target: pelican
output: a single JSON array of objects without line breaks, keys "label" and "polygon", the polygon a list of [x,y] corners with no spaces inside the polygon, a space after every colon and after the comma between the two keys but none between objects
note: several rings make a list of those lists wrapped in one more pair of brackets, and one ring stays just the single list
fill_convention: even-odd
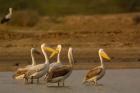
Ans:
[{"label": "pelican", "polygon": [[9,13],[1,20],[1,24],[2,24],[9,21],[11,19],[12,15],[12,8],[9,8]]},{"label": "pelican", "polygon": [[57,57],[57,61],[53,63],[50,64],[49,68],[49,72],[55,68],[62,66],[62,64],[60,60],[60,54],[62,47],[61,45],[58,45],[56,49],[56,51],[57,51],[59,52],[55,52],[55,54],[53,54],[49,57],[51,57],[55,55],[57,53],[58,53]]},{"label": "pelican", "polygon": [[64,80],[68,78],[71,74],[72,73],[73,65],[74,62],[72,52],[72,48],[70,47],[68,51],[68,57],[70,65],[63,65],[59,67],[55,68],[50,71],[49,72],[47,76],[46,75],[46,79],[47,83],[58,83],[58,87],[59,86],[59,82],[63,82],[63,87],[64,85]]},{"label": "pelican", "polygon": [[41,46],[41,49],[43,54],[45,58],[45,62],[44,63],[33,66],[29,69],[27,70],[24,77],[26,82],[27,79],[31,79],[31,83],[33,83],[33,79],[37,79],[38,81],[37,83],[39,83],[39,77],[40,78],[46,74],[48,72],[49,68],[49,60],[47,55],[45,51],[46,47],[45,49],[46,46],[44,42]]},{"label": "pelican", "polygon": [[103,58],[110,60],[111,60],[109,56],[105,53],[103,49],[99,49],[99,52],[98,52],[101,64],[101,65],[93,68],[89,70],[84,78],[83,83],[87,83],[87,82],[91,83],[95,86],[97,84],[97,80],[101,79],[104,75],[105,74],[105,70],[103,62]]},{"label": "pelican", "polygon": [[35,61],[33,53],[35,52],[35,53],[39,54],[39,53],[35,48],[31,48],[31,52],[32,64],[30,65],[28,65],[22,68],[17,69],[16,73],[13,75],[13,78],[17,80],[22,79],[24,79],[24,75],[27,69],[29,69],[31,67],[36,65],[36,61]]}]

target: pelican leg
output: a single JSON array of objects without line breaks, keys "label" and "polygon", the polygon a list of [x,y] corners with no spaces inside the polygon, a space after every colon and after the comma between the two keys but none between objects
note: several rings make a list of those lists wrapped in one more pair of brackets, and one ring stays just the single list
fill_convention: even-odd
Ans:
[{"label": "pelican leg", "polygon": [[46,74],[44,77],[44,80],[48,79],[47,78]]},{"label": "pelican leg", "polygon": [[47,87],[48,86],[48,82],[46,82]]},{"label": "pelican leg", "polygon": [[96,80],[95,80],[90,83],[94,86],[96,86],[97,83]]},{"label": "pelican leg", "polygon": [[48,78],[48,73],[44,78],[44,80],[46,80],[47,82]]},{"label": "pelican leg", "polygon": [[59,87],[59,83],[58,81],[58,85]]},{"label": "pelican leg", "polygon": [[94,82],[90,82],[90,85],[94,86],[96,84]]},{"label": "pelican leg", "polygon": [[94,86],[98,85],[97,84],[96,79],[94,82]]},{"label": "pelican leg", "polygon": [[23,79],[25,80],[25,84],[29,83],[28,82],[28,79],[27,78]]},{"label": "pelican leg", "polygon": [[39,84],[39,77],[37,80],[37,84]]},{"label": "pelican leg", "polygon": [[33,84],[33,75],[31,78],[31,84]]},{"label": "pelican leg", "polygon": [[65,85],[64,84],[64,80],[62,81],[63,83],[63,88]]}]

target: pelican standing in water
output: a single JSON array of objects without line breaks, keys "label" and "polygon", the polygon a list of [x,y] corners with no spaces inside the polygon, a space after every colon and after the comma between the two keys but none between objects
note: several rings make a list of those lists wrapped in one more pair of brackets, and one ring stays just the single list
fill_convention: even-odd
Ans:
[{"label": "pelican standing in water", "polygon": [[33,66],[29,69],[26,71],[25,76],[24,75],[25,80],[30,79],[31,79],[31,83],[33,83],[33,79],[37,79],[38,80],[37,83],[39,83],[39,78],[40,78],[46,74],[48,72],[49,68],[49,60],[47,55],[45,51],[46,47],[45,49],[46,46],[44,42],[41,46],[41,49],[43,54],[45,58],[45,62],[44,63]]},{"label": "pelican standing in water", "polygon": [[103,49],[99,49],[99,52],[98,52],[101,64],[101,65],[93,68],[89,70],[84,78],[83,83],[88,83],[86,82],[93,84],[95,86],[97,84],[97,80],[101,79],[104,75],[105,74],[105,70],[103,62],[103,58],[110,60],[111,60],[109,56],[105,53]]},{"label": "pelican standing in water", "polygon": [[1,21],[1,24],[8,22],[10,20],[12,16],[12,8],[9,8],[9,13],[6,15],[4,17]]},{"label": "pelican standing in water", "polygon": [[41,54],[34,48],[31,48],[31,52],[32,64],[30,65],[28,65],[22,68],[17,69],[16,73],[13,75],[13,78],[17,80],[24,79],[24,75],[27,70],[31,67],[36,65],[36,63],[33,53]]},{"label": "pelican standing in water", "polygon": [[50,71],[49,72],[47,76],[46,75],[46,79],[47,83],[58,83],[58,87],[59,86],[59,82],[63,82],[63,87],[64,85],[64,80],[68,78],[71,74],[73,69],[73,65],[74,61],[72,52],[72,48],[70,47],[68,51],[68,57],[70,65],[63,65],[59,67],[55,68]]},{"label": "pelican standing in water", "polygon": [[[56,49],[56,51],[58,51],[57,60],[56,62],[50,64],[49,68],[49,72],[55,68],[62,66],[62,64],[60,60],[60,54],[62,47],[61,45],[58,45]],[[50,56],[50,57],[54,56],[57,52],[55,52],[56,53]]]}]

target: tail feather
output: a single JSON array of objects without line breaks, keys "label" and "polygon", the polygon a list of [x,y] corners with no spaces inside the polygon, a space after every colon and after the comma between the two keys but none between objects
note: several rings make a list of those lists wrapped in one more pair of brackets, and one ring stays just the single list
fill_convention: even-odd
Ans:
[{"label": "tail feather", "polygon": [[3,18],[1,21],[1,24],[3,24],[9,21],[10,19]]},{"label": "tail feather", "polygon": [[24,74],[17,76],[13,75],[13,79],[20,80],[24,79],[25,74]]}]

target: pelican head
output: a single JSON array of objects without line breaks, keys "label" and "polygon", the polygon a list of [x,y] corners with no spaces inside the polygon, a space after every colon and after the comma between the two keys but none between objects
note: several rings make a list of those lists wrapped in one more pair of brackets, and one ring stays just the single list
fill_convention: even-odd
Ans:
[{"label": "pelican head", "polygon": [[50,56],[51,59],[54,55],[55,55],[61,51],[62,47],[60,44],[58,45],[57,46],[57,47],[52,53]]},{"label": "pelican head", "polygon": [[59,44],[60,45],[57,45],[56,51],[59,51],[60,52],[62,48],[63,47]]},{"label": "pelican head", "polygon": [[35,48],[31,48],[31,51],[36,53],[37,54],[42,54]]},{"label": "pelican head", "polygon": [[47,45],[44,43],[42,45],[41,43],[41,48],[43,48]]},{"label": "pelican head", "polygon": [[12,13],[12,8],[9,8],[9,12]]},{"label": "pelican head", "polygon": [[62,45],[58,45],[56,49],[55,49],[48,47],[44,47],[44,50],[51,52],[52,52],[50,56],[50,58],[51,58],[60,51],[62,47],[60,46]]},{"label": "pelican head", "polygon": [[32,50],[33,52],[37,50],[35,48],[31,48],[31,52]]},{"label": "pelican head", "polygon": [[108,60],[111,60],[109,56],[105,53],[103,49],[99,49],[99,55],[104,58]]}]

